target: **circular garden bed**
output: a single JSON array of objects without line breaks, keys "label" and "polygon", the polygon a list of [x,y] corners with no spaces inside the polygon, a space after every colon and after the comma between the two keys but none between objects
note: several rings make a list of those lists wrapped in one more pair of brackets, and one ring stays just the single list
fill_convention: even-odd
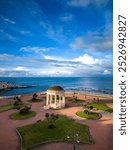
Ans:
[{"label": "circular garden bed", "polygon": [[80,111],[76,112],[76,115],[82,118],[91,119],[95,119],[93,120],[100,119],[101,118],[101,114],[95,112],[87,111],[86,113],[86,109],[85,111]]},{"label": "circular garden bed", "polygon": [[30,118],[36,116],[36,112],[34,111],[30,111],[26,114],[22,114],[18,112],[16,112],[12,114],[11,114],[10,118],[11,116],[11,119],[17,120],[21,120]]}]

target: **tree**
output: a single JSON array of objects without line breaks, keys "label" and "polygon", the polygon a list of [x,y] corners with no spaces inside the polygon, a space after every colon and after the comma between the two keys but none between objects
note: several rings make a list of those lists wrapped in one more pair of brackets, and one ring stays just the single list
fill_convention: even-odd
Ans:
[{"label": "tree", "polygon": [[20,102],[21,100],[19,96],[17,96],[12,99],[15,101],[16,101]]},{"label": "tree", "polygon": [[31,105],[29,103],[28,105],[27,104],[23,105],[19,110],[19,113],[23,115],[28,114],[30,109],[31,109]]},{"label": "tree", "polygon": [[46,113],[45,116],[48,122],[48,128],[52,129],[53,128],[55,127],[55,122],[59,117],[59,115],[57,114],[51,113],[53,114]]},{"label": "tree", "polygon": [[13,98],[13,100],[12,104],[15,109],[20,109],[20,108],[23,104],[23,103],[19,97],[17,96]]},{"label": "tree", "polygon": [[92,110],[93,108],[92,104],[91,106],[90,104],[89,109]]},{"label": "tree", "polygon": [[33,95],[32,101],[38,100],[37,99],[38,95],[35,93]]},{"label": "tree", "polygon": [[89,111],[86,109],[85,108],[84,113],[85,113],[89,115]]}]

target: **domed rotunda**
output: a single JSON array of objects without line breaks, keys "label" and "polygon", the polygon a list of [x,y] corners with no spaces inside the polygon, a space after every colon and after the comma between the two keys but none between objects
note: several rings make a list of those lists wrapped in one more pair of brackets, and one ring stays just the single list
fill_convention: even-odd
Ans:
[{"label": "domed rotunda", "polygon": [[66,91],[61,87],[56,85],[54,86],[53,86],[48,89],[46,95],[47,93],[46,98],[46,104],[45,108],[47,109],[52,108],[56,109],[57,108],[61,108],[65,107],[65,97],[64,93]]}]

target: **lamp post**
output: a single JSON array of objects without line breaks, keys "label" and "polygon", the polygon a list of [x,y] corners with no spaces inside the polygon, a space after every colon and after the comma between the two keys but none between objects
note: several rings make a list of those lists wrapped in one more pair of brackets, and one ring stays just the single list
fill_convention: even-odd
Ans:
[{"label": "lamp post", "polygon": [[[81,142],[79,140],[79,136],[78,131],[77,133],[75,129],[74,131],[73,136],[73,150],[76,150],[76,143],[77,143]],[[68,135],[67,134],[67,139],[71,139],[72,138]]]}]

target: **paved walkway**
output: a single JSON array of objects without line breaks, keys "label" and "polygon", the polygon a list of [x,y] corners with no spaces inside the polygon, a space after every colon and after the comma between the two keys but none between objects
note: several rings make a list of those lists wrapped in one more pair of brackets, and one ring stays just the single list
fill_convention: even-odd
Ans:
[{"label": "paved walkway", "polygon": [[34,117],[30,118],[25,121],[26,120],[14,120],[10,119],[10,115],[14,112],[17,112],[17,110],[10,110],[5,112],[1,112],[0,115],[0,150],[20,150],[20,144],[19,146],[20,141],[19,137],[16,132],[16,128],[27,124],[34,123],[38,120],[44,119],[45,113],[48,111],[43,111],[42,105],[43,107],[43,102],[38,102],[40,103],[36,103],[32,105],[32,110],[36,111],[37,113],[38,114]]},{"label": "paved walkway", "polygon": [[[77,119],[75,120],[79,122],[88,125],[90,128],[91,135],[93,136],[95,143],[96,144],[90,145],[85,144],[83,145],[77,145],[77,150],[112,150],[112,116],[107,116],[103,115],[103,117],[99,120],[85,120],[80,118],[75,115],[75,112],[82,109],[81,107],[74,107],[76,108],[71,107],[73,108],[68,108],[56,111],[55,112],[62,114],[64,114],[72,118]],[[26,120],[11,120],[9,117],[11,113],[18,111],[16,110],[11,110],[4,112],[0,113],[0,150],[20,150],[20,142],[19,137],[16,132],[16,127],[19,127],[28,124],[36,122],[37,120],[44,119],[45,113],[48,111],[43,111],[42,105],[43,107],[43,102],[38,102],[40,103],[33,103],[32,108],[33,111],[34,109],[37,113],[38,114],[34,117]],[[44,144],[34,148],[31,150],[72,150],[73,146],[73,144],[58,142],[60,143],[54,143]],[[54,112],[54,110],[50,110],[53,112]]]}]

